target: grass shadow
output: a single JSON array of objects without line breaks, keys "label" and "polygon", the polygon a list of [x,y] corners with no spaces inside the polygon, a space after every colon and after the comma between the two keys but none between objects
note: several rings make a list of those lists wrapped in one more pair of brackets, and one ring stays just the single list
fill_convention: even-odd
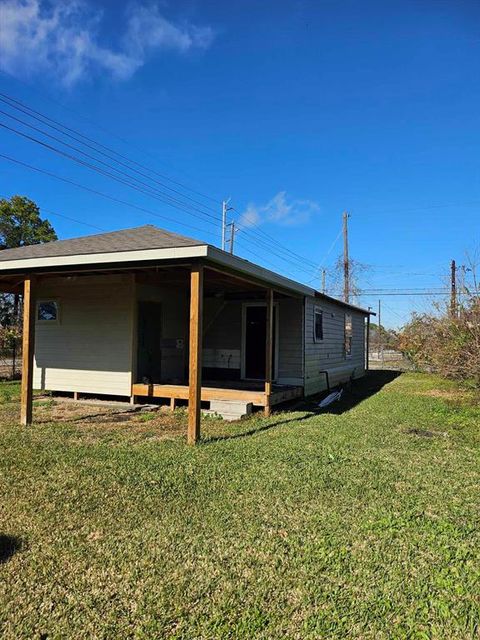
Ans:
[{"label": "grass shadow", "polygon": [[308,409],[317,414],[327,413],[328,414],[339,415],[349,411],[359,404],[380,392],[382,388],[404,373],[398,370],[369,370],[364,377],[347,384],[343,385],[344,392],[340,401],[335,402],[323,409],[318,406],[319,401],[329,394],[325,393],[315,398],[312,407],[310,402],[306,403]]},{"label": "grass shadow", "polygon": [[15,553],[21,549],[22,543],[20,539],[16,537],[5,534],[0,534],[0,564],[7,562]]},{"label": "grass shadow", "polygon": [[[348,411],[377,393],[385,386],[403,373],[397,370],[374,370],[368,372],[364,377],[344,385],[344,393],[341,400],[325,408],[320,408],[317,403],[329,393],[325,392],[306,400],[297,401],[289,407],[291,411],[296,411],[304,413],[297,417],[283,419],[273,422],[267,422],[242,432],[208,437],[202,440],[202,444],[208,444],[223,441],[249,437],[290,423],[303,421],[316,415],[326,414],[340,415]],[[284,407],[282,411],[289,410]]]},{"label": "grass shadow", "polygon": [[202,439],[201,444],[209,444],[221,441],[239,439],[255,435],[290,423],[303,421],[313,416],[314,412],[308,412],[303,415],[296,417],[280,420],[265,424],[261,424],[248,430],[232,434],[228,434],[212,436]]}]

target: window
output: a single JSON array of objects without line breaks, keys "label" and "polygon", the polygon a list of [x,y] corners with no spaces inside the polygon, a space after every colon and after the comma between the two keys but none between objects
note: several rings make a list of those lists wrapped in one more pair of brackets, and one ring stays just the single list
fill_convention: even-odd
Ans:
[{"label": "window", "polygon": [[349,314],[345,314],[344,325],[345,350],[345,357],[351,357],[352,353],[352,337],[353,333],[352,322],[352,316]]},{"label": "window", "polygon": [[319,308],[315,306],[314,313],[314,342],[319,342],[323,340],[323,311]]},{"label": "window", "polygon": [[59,310],[58,301],[46,300],[44,301],[39,301],[37,304],[37,313],[36,318],[38,322],[47,323],[58,323],[59,317]]}]

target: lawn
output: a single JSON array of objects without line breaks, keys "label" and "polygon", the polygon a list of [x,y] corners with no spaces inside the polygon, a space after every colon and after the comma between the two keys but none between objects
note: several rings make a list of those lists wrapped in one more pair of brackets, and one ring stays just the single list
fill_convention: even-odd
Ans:
[{"label": "lawn", "polygon": [[452,638],[479,638],[480,628],[480,463],[480,406],[478,397],[436,377],[410,373],[394,378],[382,372],[374,372],[329,413],[318,414],[313,403],[265,419],[259,416],[233,425],[211,419],[203,421],[204,442],[193,449],[185,445],[185,414],[91,414],[60,406],[53,400],[37,400],[34,414],[38,422],[31,428],[17,427],[18,385],[0,384],[0,637],[8,639],[134,639],[168,638],[185,639]]}]

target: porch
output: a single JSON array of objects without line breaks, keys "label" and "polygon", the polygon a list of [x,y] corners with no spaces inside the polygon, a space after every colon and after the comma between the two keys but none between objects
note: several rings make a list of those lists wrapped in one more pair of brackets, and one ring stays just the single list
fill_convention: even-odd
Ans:
[{"label": "porch", "polygon": [[[172,409],[179,400],[188,403],[189,420],[188,441],[193,444],[200,436],[200,412],[204,404],[218,401],[245,403],[261,408],[268,417],[272,407],[303,396],[303,298],[290,291],[212,264],[198,262],[170,262],[152,267],[141,265],[117,268],[70,270],[24,275],[17,291],[23,290],[24,306],[21,423],[32,423],[32,388],[92,395],[126,396],[132,403],[137,398],[169,399]],[[42,317],[43,306],[54,308],[55,316],[52,320]]]},{"label": "porch", "polygon": [[[303,386],[272,384],[269,396],[265,391],[265,384],[258,382],[228,382],[218,381],[203,381],[200,394],[201,402],[222,401],[236,401],[250,403],[255,406],[264,408],[268,406],[274,406],[303,396]],[[189,400],[189,387],[186,383],[182,385],[172,384],[149,384],[137,383],[132,386],[132,398],[143,397],[171,400],[171,409],[175,408],[175,400]]]}]

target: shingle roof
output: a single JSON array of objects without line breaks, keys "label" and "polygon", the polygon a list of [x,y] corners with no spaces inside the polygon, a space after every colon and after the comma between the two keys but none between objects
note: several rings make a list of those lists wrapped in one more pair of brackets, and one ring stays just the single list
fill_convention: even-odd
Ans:
[{"label": "shingle roof", "polygon": [[164,230],[152,225],[147,225],[108,233],[97,234],[78,238],[49,242],[44,244],[31,245],[17,248],[0,250],[0,261],[35,258],[67,256],[74,255],[119,252],[152,249],[172,248],[205,245],[207,243]]}]

